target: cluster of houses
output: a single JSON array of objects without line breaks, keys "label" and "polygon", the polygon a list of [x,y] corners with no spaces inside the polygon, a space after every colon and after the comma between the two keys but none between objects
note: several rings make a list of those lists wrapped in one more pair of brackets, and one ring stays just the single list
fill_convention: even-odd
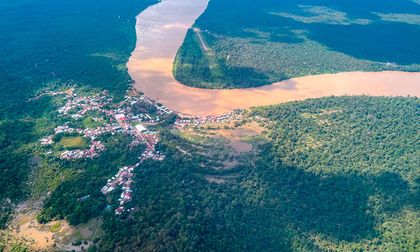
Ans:
[{"label": "cluster of houses", "polygon": [[191,118],[186,117],[177,119],[174,125],[175,127],[179,129],[183,129],[190,126],[197,127],[207,124],[212,123],[226,123],[231,121],[238,120],[242,119],[243,115],[243,110],[238,109],[234,110],[234,111],[217,116],[213,116],[211,115],[204,117],[189,117]]},{"label": "cluster of houses", "polygon": [[[71,128],[67,125],[63,125],[55,128],[55,134],[70,133],[77,133],[91,140],[91,143],[89,149],[85,149],[81,150],[80,149],[74,150],[68,150],[63,152],[60,156],[63,159],[73,159],[92,158],[96,157],[105,150],[105,147],[101,141],[95,141],[96,137],[102,134],[109,132],[114,135],[120,128],[119,126],[115,126],[109,125],[101,127],[90,129]],[[41,145],[53,145],[53,139],[54,135],[40,139]]]},{"label": "cluster of houses", "polygon": [[[105,146],[101,142],[96,140],[98,136],[107,133],[113,134],[120,132],[133,136],[132,146],[143,143],[146,147],[145,151],[139,155],[139,162],[133,166],[127,166],[120,168],[117,174],[108,180],[107,184],[100,191],[106,195],[115,190],[118,186],[122,186],[122,192],[119,199],[120,206],[114,211],[118,215],[133,209],[126,209],[125,204],[131,200],[133,177],[133,171],[144,161],[148,159],[159,160],[164,160],[166,156],[156,150],[156,146],[159,141],[159,137],[157,133],[147,129],[146,125],[154,125],[158,123],[166,116],[174,113],[164,106],[149,99],[145,95],[135,96],[126,96],[124,101],[118,104],[118,106],[113,106],[112,98],[108,97],[106,92],[103,92],[99,95],[79,97],[73,92],[48,92],[49,95],[55,95],[66,94],[66,104],[57,110],[59,114],[78,120],[84,118],[88,111],[97,111],[107,118],[103,126],[92,128],[73,128],[66,124],[59,126],[54,130],[55,134],[70,133],[77,133],[90,140],[91,144],[89,148],[84,150],[69,150],[65,151],[61,154],[61,158],[66,159],[72,159],[93,158],[99,155],[99,153],[105,150]],[[146,113],[134,113],[132,107],[136,105],[146,104],[149,107],[153,107],[153,114]],[[42,145],[49,145],[53,144],[54,135],[43,138],[40,141]]]},{"label": "cluster of houses", "polygon": [[49,136],[45,137],[41,139],[40,140],[41,145],[45,146],[48,145],[52,145],[53,143],[53,136]]},{"label": "cluster of houses", "polygon": [[97,138],[98,136],[107,133],[111,133],[109,134],[113,135],[117,132],[121,132],[122,130],[122,128],[118,125],[107,125],[103,126],[100,127],[84,129],[81,134],[85,137],[93,140]]},{"label": "cluster of houses", "polygon": [[[112,135],[121,130],[120,126],[107,125],[102,127],[83,129],[77,128],[77,129],[69,127],[68,125],[63,125],[55,128],[55,134],[68,133],[77,133],[92,141],[91,142],[89,149],[79,150],[81,149],[73,150],[68,150],[63,152],[60,156],[63,159],[74,159],[93,158],[98,156],[102,152],[106,149],[102,142],[94,140],[100,135],[110,132]],[[53,141],[54,135],[52,135],[41,139],[40,142],[42,146],[52,145]]]},{"label": "cluster of houses", "polygon": [[66,95],[68,99],[73,94],[74,90],[74,88],[69,88],[68,90],[62,91],[53,91],[51,90],[42,92],[42,93],[34,97],[29,99],[28,102],[30,101],[37,100],[44,96],[51,96]]},{"label": "cluster of houses", "polygon": [[146,145],[146,149],[139,157],[139,162],[133,166],[129,167],[127,166],[120,168],[116,175],[107,181],[107,184],[100,190],[105,196],[114,190],[119,186],[122,186],[122,192],[119,199],[119,205],[117,209],[115,209],[115,214],[120,215],[124,212],[128,212],[134,209],[130,208],[126,209],[125,204],[132,200],[132,191],[131,186],[133,182],[132,178],[134,177],[133,171],[142,164],[145,160],[150,159],[162,161],[166,156],[156,150],[156,146],[159,140],[157,133],[148,131],[144,126],[139,124],[135,126],[136,134],[140,141]]},{"label": "cluster of houses", "polygon": [[[164,117],[169,115],[173,113],[173,112],[164,106],[153,101],[143,95],[138,96],[125,96],[124,102],[116,109],[109,111],[109,115],[113,116],[119,122],[123,121],[128,122],[132,124],[142,123],[155,124],[160,122]],[[134,113],[132,108],[138,104],[144,104],[148,106],[153,107],[156,109],[155,115],[150,115],[152,114],[146,112],[140,113]]]},{"label": "cluster of houses", "polygon": [[89,149],[79,150],[68,150],[63,152],[60,156],[63,159],[70,159],[68,160],[74,159],[93,158],[97,157],[99,154],[105,150],[105,146],[99,141],[92,141]]},{"label": "cluster of houses", "polygon": [[65,115],[70,115],[72,118],[77,119],[82,118],[88,111],[92,111],[97,110],[101,111],[103,107],[110,104],[112,102],[112,98],[108,97],[104,92],[100,95],[90,96],[79,96],[74,93],[70,96],[67,96],[67,100],[66,104],[62,107],[58,109],[58,113]]},{"label": "cluster of houses", "polygon": [[122,186],[122,192],[119,199],[119,205],[117,209],[115,209],[115,214],[119,215],[123,213],[126,209],[125,208],[125,203],[131,201],[132,197],[132,191],[131,187],[133,182],[133,178],[134,174],[133,173],[134,169],[138,167],[141,163],[137,163],[136,165],[130,167],[126,166],[119,169],[118,173],[110,179],[108,179],[107,184],[100,190],[105,195],[109,194],[119,186]]},{"label": "cluster of houses", "polygon": [[[76,129],[72,128],[66,124],[65,125],[57,126],[54,130],[55,134],[66,133],[72,133],[77,131]],[[81,132],[81,129],[80,130]]]},{"label": "cluster of houses", "polygon": [[132,106],[140,102],[144,102],[156,108],[159,115],[168,115],[173,113],[173,112],[163,105],[155,102],[144,95],[139,95],[141,96],[125,96],[125,101],[129,103]]}]

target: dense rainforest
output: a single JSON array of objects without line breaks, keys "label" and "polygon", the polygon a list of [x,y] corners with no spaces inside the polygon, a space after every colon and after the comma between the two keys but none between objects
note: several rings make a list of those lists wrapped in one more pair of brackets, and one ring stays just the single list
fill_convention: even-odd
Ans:
[{"label": "dense rainforest", "polygon": [[[108,90],[117,98],[124,94],[131,81],[124,66],[134,46],[134,16],[154,1],[30,0],[3,0],[0,4],[0,81],[3,91],[0,96],[0,227],[5,227],[14,206],[27,198],[44,199],[38,221],[45,222],[55,219],[67,219],[70,224],[77,225],[95,217],[102,218],[102,236],[94,241],[91,251],[174,251],[380,251],[419,251],[420,244],[418,132],[420,103],[418,98],[329,97],[254,109],[244,120],[263,118],[266,140],[255,146],[256,154],[248,162],[228,170],[216,170],[211,168],[219,157],[209,157],[192,142],[165,127],[160,128],[161,141],[157,148],[168,156],[164,162],[148,161],[135,173],[132,205],[137,211],[117,217],[111,209],[118,205],[117,201],[108,202],[98,189],[122,166],[134,163],[143,146],[128,148],[129,139],[122,135],[104,135],[101,139],[107,147],[106,152],[94,159],[70,161],[46,155],[39,145],[39,139],[51,133],[56,126],[63,124],[63,119],[56,116],[56,109],[63,105],[60,99],[44,97],[36,101],[26,101],[45,86],[75,84],[87,90]],[[237,69],[227,65],[230,77],[243,73],[242,80],[264,78],[252,69]],[[224,178],[225,183],[211,183],[204,178],[209,175]],[[198,43],[193,50],[180,49],[186,53],[201,53]],[[212,0],[207,16],[220,1]],[[396,61],[400,65],[413,63],[408,59]],[[203,30],[207,42],[213,46],[210,36]],[[191,30],[186,39],[197,39]],[[249,8],[250,1],[243,1],[245,8]],[[202,74],[213,74],[201,67]],[[0,236],[0,251],[4,248]],[[407,29],[413,28],[403,23]]]},{"label": "dense rainforest", "polygon": [[[211,168],[218,158],[205,156],[202,149],[197,149],[197,144],[179,136],[176,132],[161,128],[161,141],[157,148],[168,156],[164,162],[147,161],[136,172],[132,205],[137,211],[119,217],[106,208],[107,202],[98,189],[119,165],[135,162],[136,149],[130,149],[123,138],[104,136],[110,149],[98,158],[90,161],[70,161],[48,160],[49,163],[66,167],[58,173],[65,174],[69,179],[57,185],[45,204],[39,220],[46,221],[56,218],[66,218],[71,224],[78,224],[94,217],[103,216],[103,235],[95,242],[95,249],[102,251],[129,251],[135,249],[145,251],[164,251],[169,250],[192,251],[375,251],[418,251],[420,243],[418,234],[420,230],[419,201],[418,134],[420,102],[417,98],[353,97],[329,97],[254,109],[244,120],[264,119],[265,135],[270,140],[259,143],[255,157],[233,169],[217,170]],[[224,183],[212,183],[205,179],[208,175],[224,179]],[[78,200],[85,195],[91,195],[90,200],[82,201]]]},{"label": "dense rainforest", "polygon": [[385,70],[416,71],[420,69],[420,52],[417,48],[420,41],[420,4],[414,0],[385,1],[377,0],[338,1],[330,0],[266,0],[262,1],[244,0],[212,0],[203,15],[196,21],[195,25],[209,50],[204,50],[196,32],[190,31],[178,53],[174,69],[174,74],[177,80],[189,86],[208,88],[235,88],[260,86],[295,77],[310,75],[351,71],[381,71]]},{"label": "dense rainforest", "polygon": [[[168,155],[166,162],[150,162],[136,173],[135,200],[138,209],[134,214],[120,218],[114,218],[112,214],[106,215],[103,226],[105,234],[98,246],[100,250],[128,251],[134,248],[146,251],[180,250],[185,251],[416,251],[420,248],[419,189],[418,144],[419,98],[331,97],[256,109],[250,115],[266,118],[267,135],[272,140],[259,146],[256,160],[233,170],[213,170],[209,168],[213,162],[210,158],[206,167],[198,165],[205,157],[194,151],[191,144],[169,132],[165,133],[161,147]],[[210,174],[225,178],[227,182],[219,184],[210,183],[203,178]],[[193,153],[192,157],[178,152],[175,147],[179,146]]]},{"label": "dense rainforest", "polygon": [[118,97],[122,96],[131,82],[130,78],[125,68],[125,64],[135,45],[135,17],[140,11],[156,1],[152,0],[124,1],[62,0],[5,0],[0,2],[0,84],[2,88],[0,95],[0,188],[0,200],[2,207],[0,214],[0,227],[4,227],[11,205],[27,197],[32,192],[27,183],[28,177],[37,161],[33,154],[34,143],[55,124],[48,118],[53,118],[51,113],[54,108],[47,98],[35,103],[28,103],[27,100],[45,86],[74,84],[91,88],[107,89],[114,95]]}]

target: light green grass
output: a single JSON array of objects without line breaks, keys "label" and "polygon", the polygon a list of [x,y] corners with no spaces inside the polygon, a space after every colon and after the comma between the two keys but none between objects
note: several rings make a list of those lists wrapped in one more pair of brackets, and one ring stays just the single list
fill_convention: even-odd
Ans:
[{"label": "light green grass", "polygon": [[62,223],[58,222],[54,224],[49,227],[49,230],[54,233],[56,233],[60,231],[61,229],[61,224]]},{"label": "light green grass", "polygon": [[80,148],[86,148],[88,147],[88,143],[86,139],[81,136],[64,136],[66,137],[62,137],[60,141],[57,144],[62,147],[67,149]]},{"label": "light green grass", "polygon": [[89,117],[84,118],[82,122],[84,127],[87,128],[96,128],[104,125],[103,121],[95,121],[92,116],[87,116]]}]

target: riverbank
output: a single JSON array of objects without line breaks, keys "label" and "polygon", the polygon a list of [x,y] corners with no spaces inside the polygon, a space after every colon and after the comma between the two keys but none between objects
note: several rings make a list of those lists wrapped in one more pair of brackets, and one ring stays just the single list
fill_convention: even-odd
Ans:
[{"label": "riverbank", "polygon": [[194,88],[186,86],[176,81],[173,75],[173,62],[187,32],[194,22],[204,11],[207,6],[207,0],[167,0],[150,7],[137,16],[136,30],[137,34],[137,45],[127,65],[129,73],[135,82],[134,87],[150,98],[158,101],[170,109],[183,114],[204,116],[222,114],[237,108],[245,109],[251,107],[277,104],[292,101],[336,95],[405,96],[420,96],[420,73],[392,72],[352,72],[302,77],[288,80],[257,88],[241,89],[217,90]]}]

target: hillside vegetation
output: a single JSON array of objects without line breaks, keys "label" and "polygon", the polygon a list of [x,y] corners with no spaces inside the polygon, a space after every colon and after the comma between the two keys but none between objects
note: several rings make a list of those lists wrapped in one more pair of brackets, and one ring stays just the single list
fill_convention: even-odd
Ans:
[{"label": "hillside vegetation", "polygon": [[208,88],[230,88],[259,86],[295,77],[310,75],[351,71],[381,71],[385,70],[420,71],[420,53],[417,49],[420,39],[420,4],[410,0],[390,1],[370,0],[344,1],[322,0],[287,0],[283,1],[271,0],[258,1],[248,0],[212,0],[204,14],[196,21],[195,27],[200,30],[201,36],[210,50],[204,50],[197,34],[191,30],[187,35],[183,45],[179,51],[175,62],[174,73],[177,80],[189,86]]},{"label": "hillside vegetation", "polygon": [[[12,205],[27,197],[31,190],[28,180],[29,175],[40,159],[34,158],[35,146],[41,136],[57,125],[52,111],[56,108],[52,100],[45,98],[33,104],[26,101],[39,90],[47,86],[57,85],[74,84],[91,88],[105,88],[118,97],[122,96],[131,82],[131,80],[124,66],[135,45],[135,16],[143,9],[156,1],[152,0],[124,1],[62,0],[7,0],[0,2],[0,82],[2,90],[0,94],[0,188],[0,202],[3,206],[0,210],[0,228],[4,226]],[[56,178],[51,177],[52,182]]]},{"label": "hillside vegetation", "polygon": [[[418,195],[418,143],[419,99],[413,98],[333,97],[256,109],[251,116],[259,115],[270,120],[266,126],[270,142],[259,146],[259,153],[254,164],[242,165],[233,170],[211,170],[211,165],[214,161],[200,155],[189,142],[168,132],[164,134],[161,148],[168,154],[166,162],[149,162],[136,175],[135,201],[139,210],[134,214],[123,219],[107,215],[103,226],[105,234],[98,246],[103,250],[127,251],[134,248],[150,251],[180,250],[185,251],[390,251],[417,251],[419,247],[420,218]],[[219,184],[210,183],[203,178],[208,175],[217,175],[227,182]],[[177,151],[176,145],[193,154],[192,157]],[[205,168],[199,165],[204,159],[208,162]]]},{"label": "hillside vegetation", "polygon": [[[10,214],[17,204],[29,198],[43,201],[37,217],[41,223],[56,219],[65,219],[73,226],[97,218],[102,222],[101,234],[92,241],[91,251],[353,251],[420,251],[419,173],[419,114],[420,102],[418,98],[329,97],[254,109],[245,116],[244,121],[261,122],[265,128],[261,141],[254,141],[254,152],[229,169],[220,169],[227,156],[222,147],[224,143],[213,139],[213,145],[190,138],[169,127],[175,118],[154,126],[160,137],[157,149],[166,155],[165,161],[146,160],[134,173],[132,201],[126,205],[136,210],[117,217],[113,211],[118,205],[119,189],[105,197],[100,190],[109,178],[115,175],[119,167],[136,163],[145,146],[131,145],[132,139],[120,133],[98,136],[107,149],[94,159],[67,160],[59,158],[62,151],[86,146],[87,140],[77,135],[61,135],[50,148],[40,147],[40,138],[53,134],[56,127],[67,123],[75,128],[98,127],[102,121],[94,121],[95,114],[87,114],[84,120],[68,120],[57,115],[57,109],[64,105],[63,98],[47,96],[26,102],[42,88],[66,90],[69,84],[76,84],[78,94],[83,95],[108,89],[117,102],[126,91],[130,80],[124,66],[135,43],[134,16],[154,1],[32,0],[4,0],[0,4],[0,82],[3,89],[0,96],[0,228],[6,227]],[[203,73],[210,78],[206,85],[212,86],[211,78],[236,80],[239,74],[244,81],[272,80],[253,67],[242,68],[219,62],[216,37],[209,27],[209,32],[201,31],[212,51],[203,53],[192,30],[187,37],[195,47],[191,50],[184,46],[180,52],[201,55],[211,62],[209,70],[201,67],[195,68],[200,74],[184,74],[184,78],[199,78]],[[255,21],[249,17],[251,1],[246,0],[237,8],[222,8],[226,10],[242,12],[249,19],[233,17],[225,24],[213,23],[221,34]],[[286,14],[272,8],[274,1],[252,2],[257,10],[263,7],[275,12],[269,17],[291,19],[307,25],[318,22],[319,17],[303,17],[294,12]],[[360,17],[352,21],[319,7],[310,11],[324,13],[329,23],[339,23],[340,28],[357,27],[367,22]],[[415,15],[381,15],[381,19],[396,20],[403,26],[397,28],[415,37],[416,26],[403,23],[417,23]],[[393,56],[399,66],[413,66],[419,52],[411,52],[410,41],[401,40],[402,56]],[[217,6],[240,2],[212,0],[208,11],[201,19],[207,18]],[[384,3],[374,11],[386,14],[392,3]],[[0,235],[0,251],[4,250],[7,237]],[[15,244],[11,251],[25,251],[24,244]],[[208,176],[219,178],[223,183],[207,180]],[[417,6],[404,1],[400,8]],[[261,28],[267,20],[257,16]],[[382,25],[391,25],[396,21],[383,21]],[[178,61],[188,61],[188,57],[177,57]],[[148,108],[139,107],[139,113]]]}]

